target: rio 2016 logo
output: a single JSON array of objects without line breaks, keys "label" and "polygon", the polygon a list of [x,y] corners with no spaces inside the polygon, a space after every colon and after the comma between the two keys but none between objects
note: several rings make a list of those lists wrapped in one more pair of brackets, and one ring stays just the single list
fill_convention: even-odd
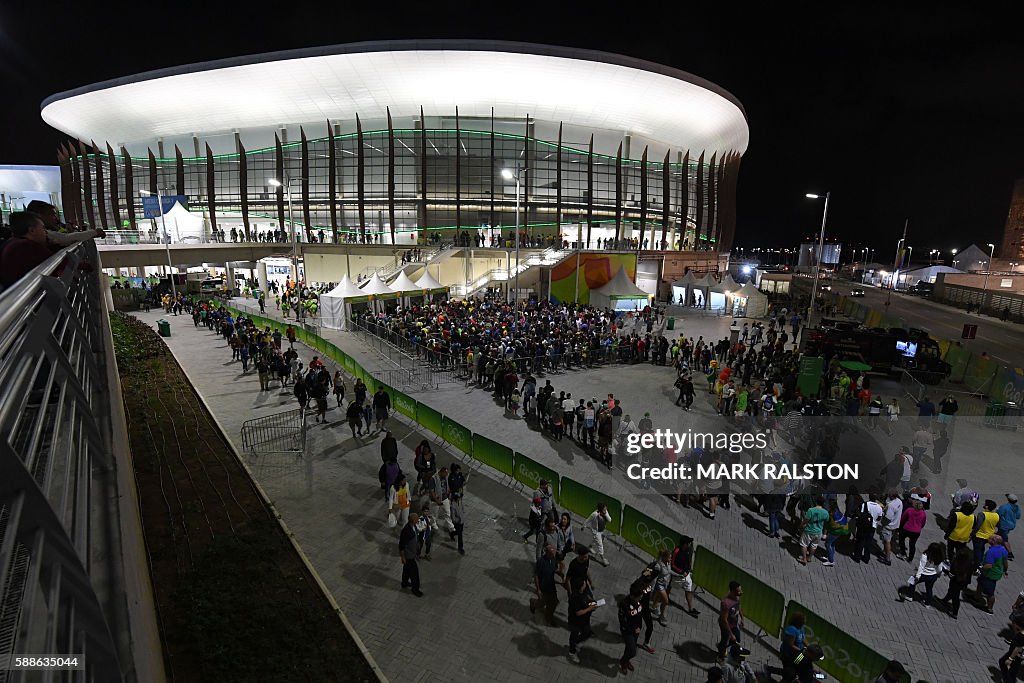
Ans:
[{"label": "rio 2016 logo", "polygon": [[538,472],[530,470],[525,462],[520,462],[517,467],[517,478],[518,480],[531,486],[535,486],[539,484],[540,476]]},{"label": "rio 2016 logo", "polygon": [[848,674],[854,679],[868,683],[873,679],[871,673],[865,671],[856,663],[852,659],[848,651],[842,648],[835,648],[815,638],[813,629],[809,626],[805,626],[806,636],[807,640],[813,640],[821,645],[825,655],[824,661],[831,665],[830,669],[837,667]]}]

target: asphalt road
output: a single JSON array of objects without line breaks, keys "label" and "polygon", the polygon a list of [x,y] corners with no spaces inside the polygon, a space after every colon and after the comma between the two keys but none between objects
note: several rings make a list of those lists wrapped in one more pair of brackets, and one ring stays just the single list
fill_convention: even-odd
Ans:
[{"label": "asphalt road", "polygon": [[[889,299],[888,315],[903,319],[909,326],[927,331],[933,338],[940,339],[960,340],[964,324],[974,324],[978,326],[976,339],[962,341],[965,347],[978,353],[987,352],[996,360],[1011,367],[1024,367],[1024,325],[1002,322],[992,317],[973,313],[969,314],[963,310],[919,297],[896,293],[889,294],[886,290],[869,286],[862,286],[866,296],[854,300],[882,312],[886,311],[885,301]],[[861,285],[837,279],[833,284],[832,293],[849,296],[852,289]]]}]

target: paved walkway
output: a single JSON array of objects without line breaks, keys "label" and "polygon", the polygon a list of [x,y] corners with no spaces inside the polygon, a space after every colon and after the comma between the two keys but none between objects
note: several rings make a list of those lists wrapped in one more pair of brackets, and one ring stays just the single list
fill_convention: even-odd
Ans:
[{"label": "paved walkway", "polygon": [[[567,441],[555,443],[517,419],[507,419],[486,392],[459,385],[448,385],[437,391],[415,394],[416,398],[439,410],[469,428],[515,448],[546,465],[695,537],[703,545],[845,629],[883,654],[902,660],[918,678],[939,682],[989,679],[987,668],[1004,652],[1004,643],[997,635],[1012,600],[1024,583],[1016,570],[1000,584],[996,616],[989,616],[965,603],[957,622],[936,610],[895,602],[896,589],[914,569],[898,559],[893,566],[854,564],[841,555],[833,569],[814,564],[805,568],[795,562],[795,542],[784,536],[781,543],[758,533],[765,520],[739,504],[710,521],[697,511],[678,507],[657,494],[642,491],[619,470],[608,472]],[[549,376],[557,390],[570,390],[574,397],[602,397],[612,391],[636,420],[649,410],[656,428],[706,430],[722,426],[710,405],[698,399],[694,410],[687,414],[674,407],[671,370],[637,364]],[[933,512],[946,513],[948,496],[959,477],[966,477],[983,496],[1001,501],[1020,482],[1018,458],[1024,442],[1017,432],[982,428],[980,419],[960,419],[955,428],[954,444],[941,475],[929,473],[927,460],[921,474],[928,477],[936,502]],[[325,330],[323,335],[359,361],[367,369],[389,369],[387,364],[351,334]],[[683,319],[674,332],[716,340],[727,334],[729,318],[697,317]],[[942,538],[933,513],[919,543],[919,550]],[[894,453],[898,445],[909,444],[911,419],[903,419],[890,443]],[[899,394],[899,384],[878,382],[875,390],[887,397]],[[710,643],[714,625],[708,622],[701,642]],[[936,589],[944,591],[946,582],[942,579]],[[904,397],[904,410],[909,413],[908,400]]]},{"label": "paved walkway", "polygon": [[[528,611],[534,546],[524,546],[518,534],[526,527],[512,513],[526,514],[524,498],[482,473],[473,473],[467,485],[466,556],[459,556],[445,535],[435,542],[431,561],[420,562],[425,597],[419,600],[401,589],[396,530],[388,530],[377,480],[380,434],[354,440],[337,407],[329,410],[329,425],[309,425],[309,468],[290,459],[246,460],[316,569],[389,679],[397,681],[563,681],[600,680],[616,677],[622,649],[614,606],[648,560],[607,542],[608,568],[592,563],[597,595],[610,603],[593,616],[594,637],[582,645],[580,666],[567,661],[564,594],[558,615],[559,627],[549,627]],[[295,399],[277,389],[261,393],[255,371],[244,374],[221,338],[204,328],[194,329],[188,317],[171,317],[172,334],[167,343],[233,443],[241,451],[240,427],[245,420],[294,408]],[[703,683],[715,657],[717,601],[706,603],[698,595],[699,618],[691,618],[675,607],[669,610],[667,629],[656,625],[652,641],[656,654],[640,653],[634,661],[637,679]],[[406,472],[412,471],[412,449],[423,437],[404,422],[393,418],[390,425],[400,443],[400,463]],[[770,662],[775,643],[756,644],[748,637],[753,662]],[[139,318],[154,326],[160,314],[138,314]],[[451,454],[438,453],[441,464],[457,461]],[[302,347],[299,357],[308,362],[314,352]],[[587,544],[590,535],[581,531],[580,541]]]}]

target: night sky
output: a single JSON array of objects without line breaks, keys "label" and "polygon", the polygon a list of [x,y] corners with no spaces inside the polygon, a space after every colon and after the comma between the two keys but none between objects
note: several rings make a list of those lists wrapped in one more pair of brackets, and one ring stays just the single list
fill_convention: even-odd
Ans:
[{"label": "night sky", "polygon": [[0,4],[0,82],[4,82],[0,163],[52,164],[63,135],[42,123],[38,105],[48,95],[81,85],[151,69],[258,52],[366,40],[417,38],[486,38],[556,44],[616,52],[673,66],[710,80],[732,92],[745,106],[752,135],[740,174],[737,241],[740,246],[792,246],[820,226],[822,204],[804,198],[804,193],[832,191],[828,235],[850,245],[893,251],[905,217],[910,217],[909,243],[916,253],[1000,241],[1014,179],[1024,176],[1024,42],[1020,10],[992,12],[929,8],[926,15],[898,8],[848,8],[832,12],[781,10],[756,15],[734,2],[708,14],[705,3],[581,3],[573,11],[557,9],[560,3],[456,3],[435,1],[414,3],[244,3],[135,3],[120,8],[113,3],[18,2]]}]

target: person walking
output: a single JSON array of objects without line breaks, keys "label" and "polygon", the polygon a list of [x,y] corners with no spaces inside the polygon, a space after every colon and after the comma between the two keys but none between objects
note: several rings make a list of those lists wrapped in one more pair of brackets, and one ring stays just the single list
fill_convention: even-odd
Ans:
[{"label": "person walking", "polygon": [[[927,514],[924,509],[924,499],[917,494],[911,494],[911,506],[903,511],[900,523],[899,555],[903,556],[907,562],[913,562],[916,552],[916,544],[927,521]],[[906,547],[909,540],[909,549]]]},{"label": "person walking", "polygon": [[882,564],[891,565],[892,549],[892,538],[899,528],[902,517],[903,509],[903,504],[902,500],[895,489],[891,489],[888,494],[888,499],[885,505],[884,514],[884,522],[880,529],[880,537],[883,542],[883,558],[879,560]]},{"label": "person walking", "polygon": [[948,606],[950,616],[957,620],[961,602],[961,595],[968,587],[974,570],[973,563],[973,553],[963,546],[957,549],[955,555],[949,557],[949,583],[946,595],[937,599],[942,603]]},{"label": "person walking", "polygon": [[338,408],[342,407],[345,394],[344,378],[340,370],[335,372],[333,379],[333,393],[336,399]]},{"label": "person walking", "polygon": [[460,555],[465,555],[463,534],[465,525],[465,511],[463,501],[463,496],[461,491],[452,491],[450,502],[450,518],[454,528],[451,534],[452,539],[457,541],[457,549]]},{"label": "person walking", "polygon": [[982,511],[975,514],[975,527],[972,536],[975,563],[975,567],[980,567],[984,558],[987,543],[989,538],[996,533],[1000,518],[996,510],[996,502],[987,498],[984,502]]},{"label": "person walking", "polygon": [[556,626],[554,615],[559,601],[558,597],[556,576],[558,565],[555,546],[549,543],[545,545],[542,552],[535,562],[534,569],[534,585],[535,597],[530,599],[530,610],[533,614],[539,606],[543,608],[546,623],[550,626]]},{"label": "person walking", "polygon": [[641,587],[635,582],[630,588],[629,595],[620,603],[618,614],[619,627],[624,645],[624,652],[619,662],[621,673],[626,674],[634,669],[631,661],[637,654],[637,639],[641,631],[643,607]]},{"label": "person walking", "polygon": [[1002,579],[1006,572],[1007,560],[1008,553],[1002,543],[1002,539],[996,533],[987,538],[988,549],[985,553],[980,575],[978,576],[976,593],[982,596],[985,602],[984,611],[990,615],[994,613],[993,609],[995,602],[996,584]]},{"label": "person walking", "polygon": [[402,528],[399,539],[399,553],[402,565],[402,578],[401,585],[402,589],[411,587],[413,596],[423,597],[420,587],[420,579],[417,558],[419,551],[419,542],[416,527],[419,521],[417,513],[410,513],[408,517],[408,521]]},{"label": "person walking", "polygon": [[975,505],[968,501],[961,504],[960,508],[949,517],[944,537],[947,542],[947,556],[954,557],[961,548],[967,548],[975,528],[975,520],[974,515]]},{"label": "person walking", "polygon": [[741,584],[734,580],[729,583],[729,591],[720,602],[718,625],[721,637],[717,647],[717,664],[723,663],[727,649],[733,645],[740,645],[743,620],[741,604],[741,598],[743,591]]},{"label": "person walking", "polygon": [[539,496],[534,496],[529,512],[529,528],[523,535],[523,540],[524,544],[529,544],[531,537],[536,537],[541,531],[544,522],[546,518],[542,510],[542,498]]},{"label": "person walking", "polygon": [[351,429],[353,438],[357,437],[362,435],[362,407],[354,400],[350,402],[346,412],[346,418]]},{"label": "person walking", "polygon": [[999,506],[996,511],[999,516],[998,530],[998,534],[1003,538],[1004,544],[1008,552],[1008,558],[1011,562],[1015,559],[1008,539],[1010,532],[1014,529],[1021,518],[1021,512],[1018,502],[1018,497],[1014,494],[1006,494],[1007,502]]},{"label": "person walking", "polygon": [[327,425],[326,413],[327,409],[327,386],[322,382],[314,380],[310,388],[310,392],[316,404],[316,422],[320,424],[321,420]]},{"label": "person walking", "polygon": [[[824,500],[821,496],[814,500],[814,505],[805,512],[803,518],[800,537],[801,555],[800,564],[806,566],[810,557],[814,556],[822,537],[825,523],[830,517],[829,513],[824,507]],[[827,560],[828,566],[832,566],[831,561]]]},{"label": "person walking", "polygon": [[595,554],[598,560],[603,566],[608,567],[609,565],[605,555],[604,544],[604,534],[608,524],[613,520],[607,508],[607,504],[602,501],[597,504],[596,508],[587,519],[585,526],[591,531],[592,537],[592,544],[596,552]]},{"label": "person walking", "polygon": [[853,558],[854,562],[860,562],[869,563],[871,554],[874,544],[875,531],[884,515],[884,507],[879,503],[877,494],[871,493],[867,502],[863,504],[857,514],[856,534],[857,532],[856,545]]},{"label": "person walking", "polygon": [[1001,679],[1001,683],[1016,683],[1024,661],[1024,616],[1017,615],[1013,617],[1010,623],[1009,650],[998,660]]},{"label": "person walking", "polygon": [[700,612],[693,607],[694,593],[694,586],[692,576],[693,548],[693,538],[684,535],[680,537],[676,547],[671,554],[670,567],[674,578],[679,578],[684,592],[684,596],[687,606],[686,613],[692,617],[697,617]]},{"label": "person walking", "polygon": [[575,664],[581,663],[578,652],[578,646],[592,635],[592,631],[590,623],[592,613],[598,608],[598,604],[587,590],[587,585],[585,581],[577,581],[570,584],[570,594],[568,600],[569,650],[568,659]]},{"label": "person walking", "polygon": [[543,516],[557,522],[559,516],[554,501],[553,491],[549,482],[545,479],[539,479],[538,489],[534,491],[533,498],[541,498],[541,508]]},{"label": "person walking", "polygon": [[395,515],[396,521],[396,526],[403,526],[410,516],[412,497],[405,475],[399,471],[393,483],[388,490],[387,504],[390,513]]},{"label": "person walking", "polygon": [[941,543],[931,543],[922,555],[917,569],[907,586],[898,589],[898,598],[901,603],[909,597],[912,601],[915,594],[917,585],[923,584],[925,588],[924,604],[930,607],[933,597],[933,586],[941,574],[946,558],[945,549]]},{"label": "person walking", "polygon": [[836,553],[835,549],[836,545],[841,539],[848,538],[850,534],[850,520],[839,506],[838,502],[835,498],[831,498],[828,503],[829,509],[829,517],[827,521],[825,529],[827,533],[826,544],[826,559],[822,566],[830,567],[834,566]]},{"label": "person walking", "polygon": [[385,391],[383,386],[379,386],[373,397],[373,409],[376,420],[377,430],[386,430],[389,413],[391,406],[391,400],[389,394]]},{"label": "person walking", "polygon": [[386,463],[392,461],[397,462],[398,456],[398,444],[391,431],[387,431],[385,437],[381,440],[380,450],[382,462]]}]

